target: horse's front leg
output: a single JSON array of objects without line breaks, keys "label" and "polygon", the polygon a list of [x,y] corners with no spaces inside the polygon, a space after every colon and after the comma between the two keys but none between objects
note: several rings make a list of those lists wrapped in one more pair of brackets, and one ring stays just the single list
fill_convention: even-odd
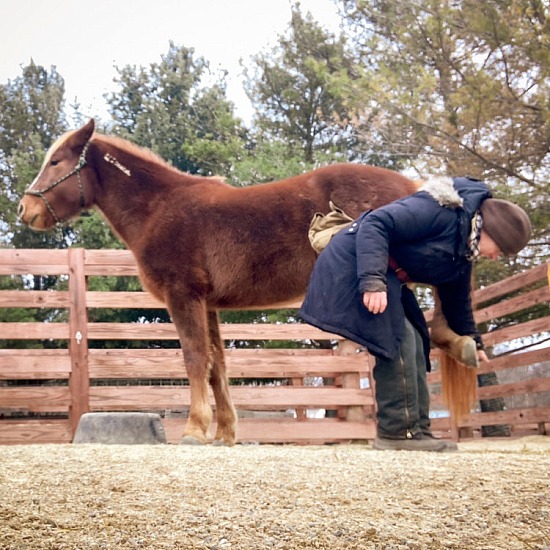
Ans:
[{"label": "horse's front leg", "polygon": [[468,336],[460,336],[450,329],[442,311],[440,299],[435,287],[433,290],[435,304],[430,334],[432,340],[435,345],[450,356],[466,366],[473,367],[478,367],[478,362],[476,344],[474,340]]},{"label": "horse's front leg", "polygon": [[199,299],[188,297],[184,299],[179,296],[174,299],[168,300],[168,308],[177,330],[182,348],[184,361],[190,386],[190,409],[181,444],[206,444],[207,431],[212,419],[212,409],[209,402],[208,388],[209,370],[209,350],[208,323],[205,303]]},{"label": "horse's front leg", "polygon": [[217,428],[214,440],[214,445],[225,445],[230,446],[234,445],[236,440],[237,418],[236,412],[233,406],[230,394],[228,380],[226,370],[224,346],[220,333],[218,311],[208,311],[208,317],[209,335],[211,351],[211,360],[210,381],[213,391],[216,404],[216,408]]}]

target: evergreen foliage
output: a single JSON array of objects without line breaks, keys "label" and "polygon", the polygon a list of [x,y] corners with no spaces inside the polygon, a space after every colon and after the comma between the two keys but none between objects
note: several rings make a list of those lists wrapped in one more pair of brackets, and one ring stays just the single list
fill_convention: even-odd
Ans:
[{"label": "evergreen foliage", "polygon": [[[379,154],[395,155],[407,160],[407,165],[421,175],[432,173],[473,176],[488,182],[498,197],[512,199],[528,211],[535,229],[532,246],[521,254],[522,261],[511,260],[505,268],[508,272],[540,263],[548,256],[550,213],[548,197],[550,174],[550,22],[547,3],[539,0],[489,0],[484,2],[427,0],[408,2],[381,0],[365,2],[342,0],[337,2],[348,27],[361,77],[354,81],[350,97],[360,113],[357,130],[363,147]],[[506,272],[499,272],[498,278],[506,276]]]},{"label": "evergreen foliage", "polygon": [[[105,130],[149,148],[179,169],[196,174],[222,176],[235,186],[258,184],[280,179],[336,161],[368,162],[419,175],[431,173],[475,176],[488,182],[498,196],[513,199],[529,211],[535,231],[531,246],[517,258],[498,263],[480,262],[477,283],[483,286],[548,260],[550,216],[548,195],[550,178],[550,22],[547,4],[542,0],[416,0],[410,3],[399,0],[335,0],[341,16],[341,36],[332,35],[294,3],[288,28],[273,48],[256,53],[244,68],[245,88],[256,110],[251,127],[247,128],[226,96],[226,74],[211,74],[208,62],[189,48],[171,43],[167,53],[148,67],[126,66],[117,69],[116,88],[108,97],[111,120],[104,122]],[[22,192],[39,171],[44,155],[54,139],[67,129],[63,77],[53,68],[48,70],[30,61],[19,77],[0,86],[0,245],[21,248],[118,248],[122,246],[97,213],[87,213],[57,233],[33,233],[17,222],[17,205]],[[0,278],[1,288],[61,288],[66,283],[57,277]],[[165,311],[121,310],[94,313],[98,320],[168,320]],[[224,318],[233,322],[293,321],[289,312],[224,313]],[[130,279],[90,280],[92,290],[135,290],[138,283]],[[56,312],[4,310],[2,320],[50,317]]]}]

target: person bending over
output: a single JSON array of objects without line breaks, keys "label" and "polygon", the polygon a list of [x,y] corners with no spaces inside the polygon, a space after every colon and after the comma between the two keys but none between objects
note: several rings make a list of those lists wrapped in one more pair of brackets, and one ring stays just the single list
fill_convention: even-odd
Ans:
[{"label": "person bending over", "polygon": [[429,334],[424,318],[414,295],[404,282],[411,281],[436,286],[441,302],[442,311],[451,329],[458,334],[471,336],[476,342],[479,361],[488,361],[481,338],[474,321],[470,295],[472,263],[479,256],[495,260],[501,256],[515,254],[525,247],[531,235],[531,224],[525,211],[511,202],[493,198],[486,184],[476,179],[436,177],[429,180],[415,193],[375,210],[364,212],[351,225],[334,236],[316,261],[300,312],[303,320],[323,330],[338,334],[363,346],[376,358],[374,373],[377,408],[377,432],[374,449],[441,451],[456,450],[456,444],[434,438],[430,430],[429,399],[426,372],[429,367]]}]

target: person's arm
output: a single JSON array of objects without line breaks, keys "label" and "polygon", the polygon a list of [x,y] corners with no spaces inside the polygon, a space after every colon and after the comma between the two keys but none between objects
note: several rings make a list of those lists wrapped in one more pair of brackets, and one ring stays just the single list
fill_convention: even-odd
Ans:
[{"label": "person's arm", "polygon": [[437,288],[443,314],[450,328],[459,335],[464,335],[471,336],[476,342],[478,350],[483,350],[483,343],[474,319],[471,297],[471,265],[469,262],[465,267],[460,277],[451,282],[439,285]]},{"label": "person's arm", "polygon": [[449,283],[438,286],[438,293],[441,300],[442,311],[450,328],[459,335],[466,335],[471,337],[475,340],[477,349],[477,357],[479,362],[489,363],[490,361],[485,351],[481,335],[476,325],[473,315],[473,310],[471,300],[471,265],[466,276],[461,277],[457,283]]},{"label": "person's arm", "polygon": [[438,205],[435,200],[424,194],[415,194],[375,210],[366,216],[358,228],[356,240],[357,274],[359,281],[359,289],[361,293],[370,292],[375,293],[386,292],[386,275],[390,244],[404,242],[417,242],[431,238],[437,235],[444,229],[443,225],[449,222],[444,208]]}]

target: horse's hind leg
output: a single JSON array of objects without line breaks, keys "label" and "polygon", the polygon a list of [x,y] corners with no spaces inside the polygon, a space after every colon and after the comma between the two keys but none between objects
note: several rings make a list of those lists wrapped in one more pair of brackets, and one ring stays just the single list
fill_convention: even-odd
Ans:
[{"label": "horse's hind leg", "polygon": [[206,444],[206,434],[212,419],[212,409],[209,402],[208,387],[208,355],[209,345],[208,330],[205,304],[199,300],[188,297],[184,298],[179,297],[174,300],[170,299],[168,303],[170,313],[177,330],[182,348],[184,360],[190,387],[190,409],[188,418],[181,443],[186,444]]},{"label": "horse's hind leg", "polygon": [[218,311],[208,311],[208,319],[211,353],[211,359],[210,382],[215,397],[216,407],[217,428],[214,440],[214,445],[226,445],[231,446],[235,444],[236,438],[237,416],[231,399],[226,371],[225,357],[223,341],[220,334]]},{"label": "horse's hind leg", "polygon": [[460,336],[450,329],[443,314],[439,297],[436,289],[434,287],[434,292],[435,304],[430,336],[434,344],[454,359],[463,364],[470,367],[478,367],[478,363],[476,345],[475,341],[469,336]]}]

